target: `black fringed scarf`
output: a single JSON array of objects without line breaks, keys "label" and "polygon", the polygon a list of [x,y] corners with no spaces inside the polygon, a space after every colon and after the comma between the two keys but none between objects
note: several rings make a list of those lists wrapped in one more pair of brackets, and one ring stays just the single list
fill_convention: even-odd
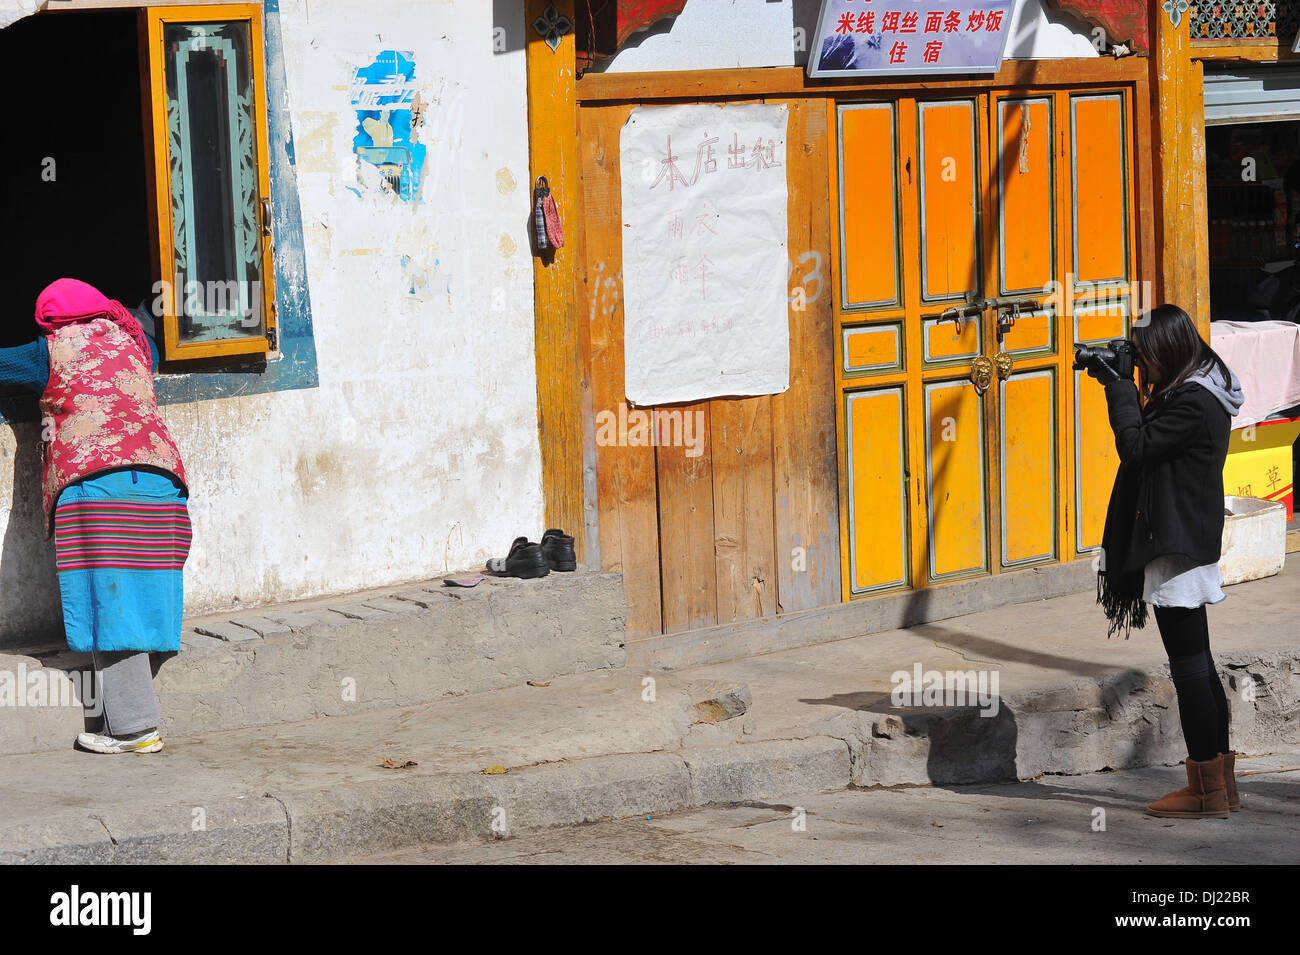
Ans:
[{"label": "black fringed scarf", "polygon": [[1122,629],[1127,640],[1132,627],[1143,629],[1147,620],[1147,607],[1143,599],[1145,577],[1144,566],[1140,564],[1134,569],[1128,569],[1135,529],[1141,477],[1141,467],[1135,463],[1120,463],[1108,507],[1102,542],[1106,570],[1098,570],[1097,599],[1109,621],[1108,638]]}]

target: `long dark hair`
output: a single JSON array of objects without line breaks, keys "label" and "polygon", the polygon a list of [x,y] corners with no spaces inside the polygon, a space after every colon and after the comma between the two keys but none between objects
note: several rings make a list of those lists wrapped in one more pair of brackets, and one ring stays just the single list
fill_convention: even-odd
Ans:
[{"label": "long dark hair", "polygon": [[[1148,312],[1132,325],[1132,339],[1139,354],[1139,389],[1148,401],[1158,400],[1181,385],[1192,375],[1216,367],[1221,371],[1226,385],[1232,382],[1232,374],[1225,362],[1200,336],[1192,319],[1181,307],[1164,303]],[[1153,377],[1159,380],[1159,387],[1153,387],[1151,381]]]}]

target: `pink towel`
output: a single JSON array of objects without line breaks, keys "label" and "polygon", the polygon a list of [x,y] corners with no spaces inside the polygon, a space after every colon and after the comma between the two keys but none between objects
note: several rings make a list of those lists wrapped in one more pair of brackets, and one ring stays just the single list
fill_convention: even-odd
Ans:
[{"label": "pink towel", "polygon": [[38,296],[35,314],[35,323],[46,335],[61,327],[103,316],[108,317],[130,335],[139,347],[146,364],[151,363],[151,353],[145,333],[139,323],[119,301],[109,299],[93,286],[75,279],[63,278],[51,283]]},{"label": "pink towel", "polygon": [[1300,324],[1282,321],[1238,322],[1230,321],[1213,321],[1211,325],[1211,345],[1237,375],[1244,395],[1244,404],[1232,423],[1234,428],[1240,428],[1263,420],[1275,412],[1300,404]]}]

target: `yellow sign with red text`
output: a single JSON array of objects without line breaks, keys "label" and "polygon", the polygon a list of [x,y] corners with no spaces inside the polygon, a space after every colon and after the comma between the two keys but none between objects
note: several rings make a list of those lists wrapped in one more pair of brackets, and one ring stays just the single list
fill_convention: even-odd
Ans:
[{"label": "yellow sign with red text", "polygon": [[1300,420],[1282,420],[1274,422],[1263,422],[1253,427],[1243,428],[1232,432],[1224,472],[1224,494],[1258,498],[1285,503],[1288,523],[1293,515],[1293,467],[1292,446],[1300,432]]}]

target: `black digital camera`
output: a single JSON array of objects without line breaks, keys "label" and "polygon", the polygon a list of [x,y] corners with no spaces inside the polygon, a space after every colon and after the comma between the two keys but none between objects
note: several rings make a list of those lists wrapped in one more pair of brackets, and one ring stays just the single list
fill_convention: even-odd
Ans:
[{"label": "black digital camera", "polygon": [[1137,354],[1131,341],[1125,338],[1116,338],[1101,346],[1090,346],[1082,344],[1074,344],[1075,356],[1073,366],[1074,370],[1085,370],[1092,360],[1099,359],[1118,371],[1122,377],[1127,377],[1136,363]]}]

